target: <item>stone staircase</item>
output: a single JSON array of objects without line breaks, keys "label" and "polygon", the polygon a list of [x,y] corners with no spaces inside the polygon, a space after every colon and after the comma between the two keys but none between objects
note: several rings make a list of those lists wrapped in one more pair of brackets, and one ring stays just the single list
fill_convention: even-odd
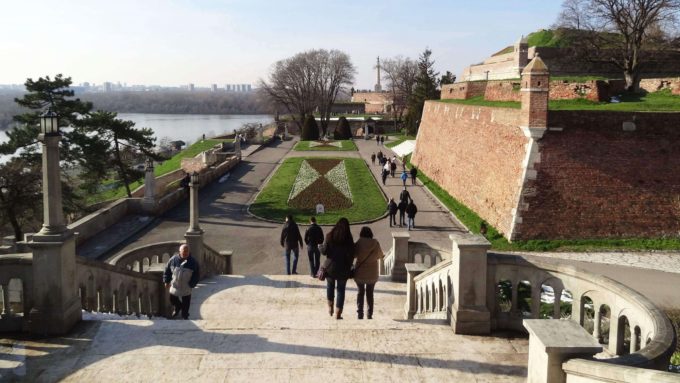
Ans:
[{"label": "stone staircase", "polygon": [[[374,320],[358,320],[355,313],[356,286],[349,280],[343,321],[331,318],[326,311],[325,283],[307,276],[253,276],[221,275],[204,280],[194,291],[189,321],[157,319],[147,320],[101,320],[90,344],[75,358],[66,358],[55,365],[55,358],[50,358],[50,368],[62,372],[66,381],[106,380],[119,381],[317,382],[321,380],[331,382],[425,382],[448,381],[470,382],[525,381],[528,340],[508,337],[480,337],[456,335],[444,321],[404,321],[405,285],[382,280],[376,286]],[[51,380],[45,374],[30,380]]]}]

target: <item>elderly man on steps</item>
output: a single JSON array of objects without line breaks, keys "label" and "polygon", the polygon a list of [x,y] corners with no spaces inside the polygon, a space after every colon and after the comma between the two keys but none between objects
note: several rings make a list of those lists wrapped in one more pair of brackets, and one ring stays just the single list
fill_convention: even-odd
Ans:
[{"label": "elderly man on steps", "polygon": [[183,319],[188,319],[191,296],[191,291],[198,284],[200,274],[198,262],[190,255],[189,246],[183,243],[179,248],[179,254],[174,255],[167,263],[163,277],[164,285],[169,291],[170,297],[170,301],[174,307],[172,318],[174,319],[181,313]]}]

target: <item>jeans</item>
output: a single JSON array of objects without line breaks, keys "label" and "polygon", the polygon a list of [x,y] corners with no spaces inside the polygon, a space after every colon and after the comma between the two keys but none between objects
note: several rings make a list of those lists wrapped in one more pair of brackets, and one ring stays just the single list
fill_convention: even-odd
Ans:
[{"label": "jeans", "polygon": [[397,225],[396,220],[396,213],[392,214],[391,212],[389,215],[390,227],[392,227],[392,225]]},{"label": "jeans", "polygon": [[414,217],[408,217],[408,229],[415,228]]},{"label": "jeans", "polygon": [[400,211],[399,216],[399,225],[401,226],[406,224],[406,218],[405,213]]},{"label": "jeans", "polygon": [[364,310],[364,294],[365,294],[368,307],[368,314],[369,318],[372,317],[374,305],[374,291],[375,283],[367,284],[357,283],[358,292],[357,299],[357,311],[359,318],[363,318]]},{"label": "jeans", "polygon": [[184,296],[180,298],[174,295],[170,294],[170,303],[174,306],[175,312],[181,312],[182,319],[188,319],[189,315],[189,310],[191,298],[191,295]]},{"label": "jeans", "polygon": [[344,306],[345,294],[347,279],[336,279],[328,277],[326,278],[327,284],[327,299],[330,303],[334,301],[334,291],[337,283],[337,300],[335,306],[337,309],[342,310]]},{"label": "jeans", "polygon": [[293,254],[293,258],[292,273],[295,274],[297,273],[297,267],[299,252],[299,248],[291,248],[293,249],[288,249],[284,251],[285,260],[286,264],[286,271],[289,276],[291,274],[290,263],[290,259],[291,251]]},{"label": "jeans", "polygon": [[310,272],[312,276],[316,276],[320,267],[320,252],[318,246],[314,245],[309,245],[307,248],[307,252],[309,260],[310,268]]}]

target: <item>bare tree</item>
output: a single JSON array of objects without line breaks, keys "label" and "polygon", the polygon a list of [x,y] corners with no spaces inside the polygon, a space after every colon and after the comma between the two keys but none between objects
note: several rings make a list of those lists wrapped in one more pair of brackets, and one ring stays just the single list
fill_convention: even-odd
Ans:
[{"label": "bare tree", "polygon": [[678,39],[673,36],[677,32],[676,15],[680,8],[680,0],[588,0],[582,1],[566,0],[557,24],[574,29],[572,39],[578,52],[585,57],[594,55],[610,62],[622,70],[628,91],[638,91],[643,67],[651,61],[653,57],[678,48]]},{"label": "bare tree", "polygon": [[331,107],[340,91],[353,82],[355,70],[348,55],[336,50],[311,50],[277,62],[269,76],[269,83],[260,79],[260,86],[275,104],[282,106],[293,116],[294,120],[300,128],[305,116],[312,115],[317,108],[321,116],[321,123],[324,134],[326,133]]},{"label": "bare tree", "polygon": [[394,123],[396,128],[397,121],[402,119],[405,110],[409,100],[413,93],[416,81],[418,70],[417,63],[409,58],[405,58],[398,56],[393,58],[389,58],[382,61],[381,65],[381,69],[392,99],[392,110]]}]

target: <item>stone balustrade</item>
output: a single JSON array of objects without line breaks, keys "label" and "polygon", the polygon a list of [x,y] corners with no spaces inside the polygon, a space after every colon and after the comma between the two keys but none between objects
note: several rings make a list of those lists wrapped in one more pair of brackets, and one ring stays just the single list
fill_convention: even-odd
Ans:
[{"label": "stone balustrade", "polygon": [[392,247],[383,260],[381,264],[381,275],[390,275],[393,281],[398,281],[405,282],[407,277],[406,266],[407,263],[415,263],[424,264],[429,267],[433,266],[442,261],[451,258],[451,254],[449,251],[436,247],[431,246],[423,242],[409,241],[410,236],[408,232],[392,232],[393,242]]},{"label": "stone balustrade", "polygon": [[0,286],[2,302],[0,306],[0,331],[4,332],[13,331],[20,331],[24,329],[24,316],[28,309],[32,306],[31,295],[26,293],[32,291],[32,254],[28,253],[0,255]]},{"label": "stone balustrade", "polygon": [[155,264],[165,264],[174,254],[178,253],[179,246],[186,242],[182,241],[168,241],[142,246],[119,254],[108,260],[108,263],[119,268],[145,273]]},{"label": "stone balustrade", "polygon": [[452,236],[453,244],[452,258],[427,269],[423,265],[407,264],[407,301],[405,305],[405,318],[410,319],[449,319],[455,332],[466,334],[487,334],[494,330],[510,330],[525,331],[524,319],[556,319],[571,320],[583,328],[605,350],[597,356],[596,368],[588,367],[593,361],[574,357],[564,362],[564,373],[574,375],[568,382],[637,381],[631,378],[606,380],[612,376],[625,376],[617,368],[624,365],[634,369],[630,376],[642,377],[649,373],[635,369],[640,368],[665,370],[675,346],[675,333],[670,321],[661,310],[639,293],[611,279],[585,271],[552,259],[539,258],[528,260],[521,256],[480,252],[485,246],[484,241],[473,236]]}]

